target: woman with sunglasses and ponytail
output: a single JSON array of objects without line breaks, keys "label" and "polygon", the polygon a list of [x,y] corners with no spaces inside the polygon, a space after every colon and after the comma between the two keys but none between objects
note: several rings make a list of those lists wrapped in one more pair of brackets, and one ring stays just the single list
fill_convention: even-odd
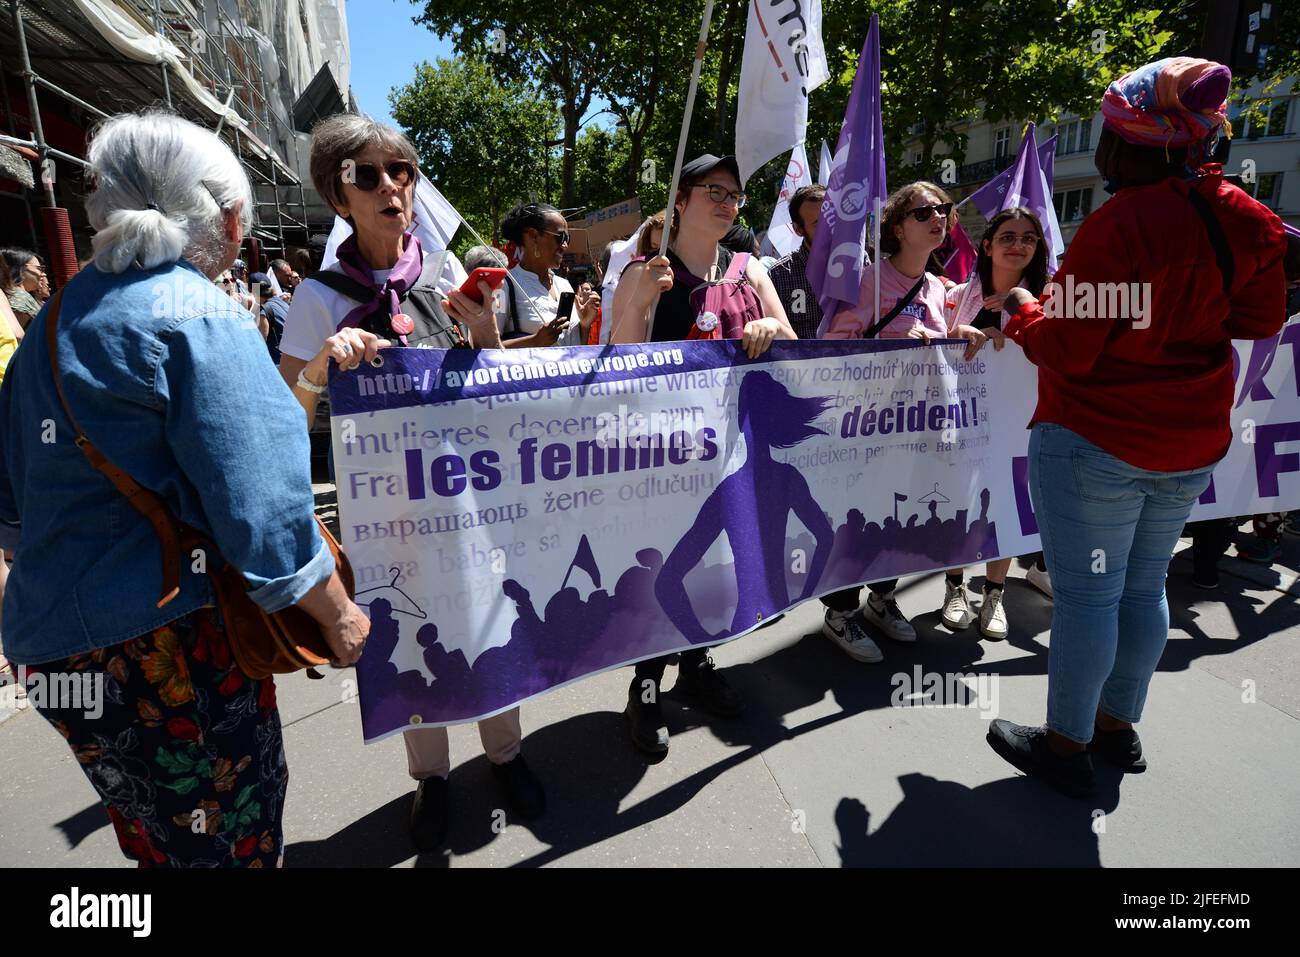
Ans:
[{"label": "woman with sunglasses and ponytail", "polygon": [[[584,345],[599,308],[599,296],[587,287],[576,292],[568,280],[558,274],[570,239],[566,221],[558,209],[546,203],[530,202],[512,208],[501,223],[501,234],[512,245],[515,263],[497,301],[496,317],[506,348],[525,348],[557,345],[570,346]],[[558,315],[560,299],[565,292],[575,295],[569,316]]]},{"label": "woman with sunglasses and ponytail", "polygon": [[[398,131],[357,114],[339,114],[314,127],[310,164],[314,187],[354,229],[337,250],[338,262],[301,282],[295,290],[281,341],[281,373],[312,422],[320,395],[324,393],[330,360],[346,371],[374,358],[379,349],[400,346],[442,348],[471,345],[481,348],[501,348],[488,283],[479,283],[479,303],[454,288],[445,295],[439,285],[448,252],[423,250],[412,230],[417,158],[413,145]],[[420,851],[432,850],[444,842],[448,826],[449,743],[446,728],[432,727],[404,732],[409,774],[418,782],[410,820],[412,842]],[[529,820],[544,810],[544,792],[520,755],[521,733],[519,710],[515,708],[477,723],[486,753],[515,813]]]},{"label": "woman with sunglasses and ponytail", "polygon": [[[987,339],[983,333],[968,325],[949,326],[945,313],[945,281],[926,270],[936,249],[943,243],[955,219],[954,204],[940,186],[922,180],[903,187],[889,196],[881,212],[880,319],[874,317],[876,268],[864,268],[857,305],[823,318],[818,337],[832,339],[873,338],[891,339],[910,338],[928,342],[933,338],[966,338],[970,343],[965,356],[970,360]],[[917,633],[894,599],[898,579],[872,583],[867,603],[861,605],[861,588],[856,586],[822,597],[826,610],[822,633],[855,660],[868,663],[880,662],[884,656],[864,628],[859,615],[892,640],[914,643]]]},{"label": "woman with sunglasses and ponytail", "polygon": [[[612,344],[675,341],[705,338],[739,338],[750,359],[767,352],[775,338],[797,339],[766,271],[749,253],[734,253],[720,245],[747,199],[741,191],[736,157],[705,155],[686,163],[681,170],[667,257],[637,258],[623,272],[615,293],[614,323],[609,340]],[[637,663],[625,713],[634,745],[646,754],[663,755],[669,750],[669,733],[659,702],[659,689],[670,655]],[[681,651],[674,693],[686,697],[694,707],[724,717],[740,714],[742,699],[716,669],[705,646]]]},{"label": "woman with sunglasses and ponytail", "polygon": [[[1004,307],[1008,292],[1017,287],[1027,289],[1036,296],[1041,295],[1048,281],[1047,242],[1037,215],[1026,207],[1014,207],[998,212],[989,223],[979,243],[975,271],[969,280],[950,289],[946,301],[950,323],[968,325],[980,330],[1000,330],[1010,318]],[[1003,602],[1003,587],[1013,559],[1005,558],[986,563],[983,599],[978,616],[978,630],[991,641],[1006,639],[1009,627]],[[945,625],[954,630],[964,630],[976,617],[970,606],[964,585],[963,568],[947,572],[947,589],[942,615]],[[1050,597],[1052,585],[1040,552],[1026,577],[1030,583]]]}]

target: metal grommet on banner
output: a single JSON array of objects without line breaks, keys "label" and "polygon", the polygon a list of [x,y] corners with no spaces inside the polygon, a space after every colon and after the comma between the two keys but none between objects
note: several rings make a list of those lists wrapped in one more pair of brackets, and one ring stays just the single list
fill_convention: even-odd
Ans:
[{"label": "metal grommet on banner", "polygon": [[412,714],[409,719],[409,724],[416,725],[421,724],[423,721],[422,715],[418,714]]},{"label": "metal grommet on banner", "polygon": [[384,359],[382,355],[377,354],[370,362],[373,368],[378,368],[382,367],[384,363]]}]

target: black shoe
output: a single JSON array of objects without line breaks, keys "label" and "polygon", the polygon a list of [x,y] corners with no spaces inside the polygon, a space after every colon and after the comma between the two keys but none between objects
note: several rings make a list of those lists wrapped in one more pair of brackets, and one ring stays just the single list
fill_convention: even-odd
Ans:
[{"label": "black shoe", "polygon": [[505,791],[511,808],[520,818],[531,821],[539,817],[544,813],[546,804],[545,793],[539,781],[524,761],[523,755],[519,754],[512,760],[504,764],[491,764],[492,772]]},{"label": "black shoe", "polygon": [[696,667],[679,665],[678,679],[674,686],[673,691],[685,698],[694,706],[720,717],[734,717],[743,712],[743,703],[739,693],[732,688],[718,670],[710,657],[706,656]]},{"label": "black shoe", "polygon": [[669,748],[669,733],[659,700],[659,690],[656,683],[652,698],[648,703],[644,699],[648,686],[643,687],[643,682],[654,682],[648,678],[636,678],[629,689],[628,702],[625,714],[632,740],[636,747],[647,754],[658,755],[666,754]]},{"label": "black shoe", "polygon": [[410,837],[417,850],[424,852],[434,851],[446,841],[448,827],[448,784],[447,779],[435,776],[418,782],[411,810],[410,825]]},{"label": "black shoe", "polygon": [[1148,767],[1143,755],[1141,741],[1134,729],[1125,729],[1105,732],[1099,728],[1095,728],[1090,750],[1100,755],[1113,765],[1126,773],[1143,773]]},{"label": "black shoe", "polygon": [[1218,588],[1220,583],[1217,568],[1208,570],[1194,569],[1192,577],[1193,584],[1199,588],[1207,590],[1214,590]]},{"label": "black shoe", "polygon": [[1076,798],[1085,798],[1092,795],[1095,785],[1094,771],[1090,755],[1085,751],[1070,755],[1058,755],[1049,748],[1046,727],[1019,726],[1005,719],[996,719],[991,722],[986,738],[993,750],[1015,767],[1029,775],[1038,777],[1068,796]]}]

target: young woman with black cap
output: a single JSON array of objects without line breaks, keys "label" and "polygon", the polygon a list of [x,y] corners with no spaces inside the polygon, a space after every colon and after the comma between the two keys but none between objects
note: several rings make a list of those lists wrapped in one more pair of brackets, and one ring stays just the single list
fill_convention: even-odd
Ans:
[{"label": "young woman with black cap", "polygon": [[[667,256],[636,260],[626,268],[617,288],[611,344],[708,338],[739,338],[751,359],[766,352],[774,339],[797,339],[764,268],[749,254],[733,252],[720,245],[745,202],[735,158],[704,155],[682,166]],[[659,703],[659,686],[670,655],[637,663],[626,712],[634,745],[647,753],[662,754],[668,751],[669,734]],[[741,698],[718,673],[706,648],[692,648],[680,654],[678,679],[674,688],[695,706],[720,716],[733,716],[741,711]],[[730,294],[719,298],[717,313],[702,309],[706,290],[725,281],[735,285]]]}]

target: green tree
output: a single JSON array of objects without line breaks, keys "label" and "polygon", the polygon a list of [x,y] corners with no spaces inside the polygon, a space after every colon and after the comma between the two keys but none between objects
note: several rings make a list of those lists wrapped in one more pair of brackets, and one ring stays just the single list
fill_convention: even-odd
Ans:
[{"label": "green tree", "polygon": [[422,62],[411,82],[390,92],[391,113],[418,149],[422,170],[481,234],[490,231],[494,241],[500,242],[499,224],[504,212],[543,181],[545,154],[537,145],[553,139],[559,127],[559,116],[553,104],[524,82],[504,80],[481,59],[439,59],[434,66]]},{"label": "green tree", "polygon": [[[563,122],[562,207],[574,206],[575,194],[576,144],[581,124],[597,92],[605,87],[613,65],[606,48],[611,36],[619,35],[631,5],[610,0],[562,0],[541,4],[528,0],[495,0],[490,5],[477,0],[427,0],[424,12],[416,19],[442,36],[451,36],[459,54],[484,58],[499,73],[503,82],[531,80],[556,101]],[[540,157],[549,147],[541,140],[530,144]]]}]

